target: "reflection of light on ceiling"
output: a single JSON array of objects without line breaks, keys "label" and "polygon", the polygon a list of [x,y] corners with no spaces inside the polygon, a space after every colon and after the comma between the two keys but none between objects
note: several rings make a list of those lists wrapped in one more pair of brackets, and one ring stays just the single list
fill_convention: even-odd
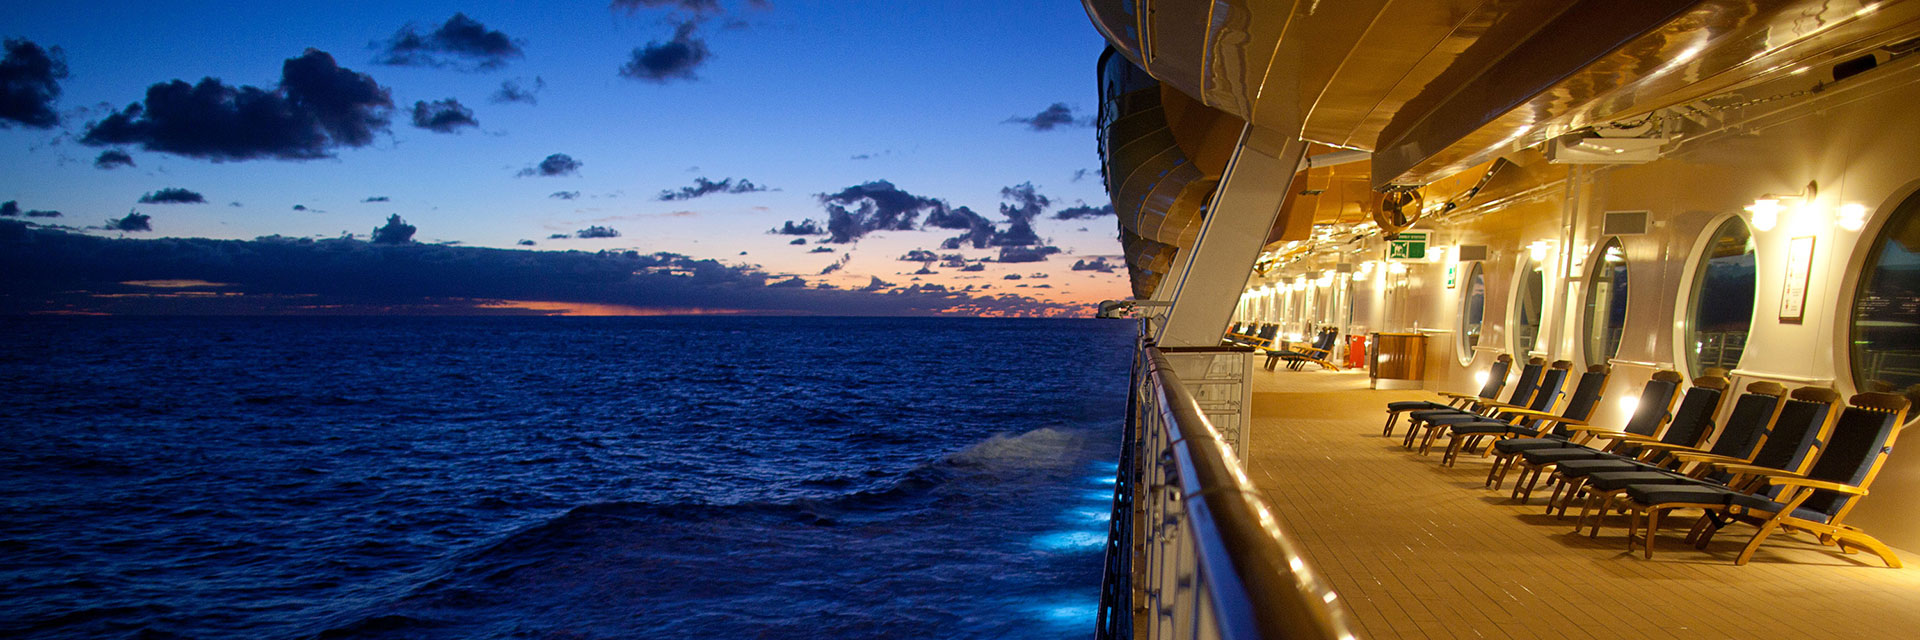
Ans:
[{"label": "reflection of light on ceiling", "polygon": [[1048,551],[1076,551],[1095,550],[1103,548],[1106,542],[1106,533],[1102,531],[1061,531],[1041,535],[1034,539],[1033,546],[1038,549]]}]

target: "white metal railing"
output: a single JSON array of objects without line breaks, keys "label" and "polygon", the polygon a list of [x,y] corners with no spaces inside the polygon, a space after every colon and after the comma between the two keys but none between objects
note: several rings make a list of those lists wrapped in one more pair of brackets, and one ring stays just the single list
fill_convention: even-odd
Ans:
[{"label": "white metal railing", "polygon": [[1169,360],[1169,355],[1231,352],[1235,349],[1160,349],[1143,341],[1136,354],[1128,430],[1120,465],[1097,636],[1104,640],[1301,638],[1343,640],[1357,637],[1348,611],[1328,584],[1308,564],[1244,472],[1233,444],[1217,430]]}]

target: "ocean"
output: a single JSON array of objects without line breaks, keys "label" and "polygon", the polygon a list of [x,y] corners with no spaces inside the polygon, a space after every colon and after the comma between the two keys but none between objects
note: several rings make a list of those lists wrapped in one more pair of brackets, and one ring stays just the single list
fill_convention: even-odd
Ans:
[{"label": "ocean", "polygon": [[15,638],[1067,638],[1091,635],[1117,448],[1124,417],[1132,324],[1111,321],[920,318],[0,318],[0,636]]}]

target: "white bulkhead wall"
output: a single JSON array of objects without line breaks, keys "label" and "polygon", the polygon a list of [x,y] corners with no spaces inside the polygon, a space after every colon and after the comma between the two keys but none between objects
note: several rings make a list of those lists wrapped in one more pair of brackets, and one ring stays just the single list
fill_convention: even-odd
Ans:
[{"label": "white bulkhead wall", "polygon": [[[1555,242],[1546,261],[1548,289],[1537,355],[1573,361],[1577,372],[1590,363],[1583,352],[1586,282],[1606,212],[1650,211],[1648,233],[1620,237],[1628,263],[1628,313],[1613,376],[1594,421],[1605,426],[1622,424],[1630,410],[1627,403],[1656,369],[1676,369],[1689,376],[1680,328],[1691,303],[1693,268],[1706,236],[1730,215],[1747,220],[1754,235],[1757,275],[1753,323],[1743,358],[1732,379],[1737,389],[1758,380],[1831,387],[1846,395],[1857,394],[1846,352],[1853,291],[1873,235],[1902,200],[1920,190],[1920,111],[1920,67],[1905,65],[1870,81],[1840,85],[1770,116],[1750,118],[1737,129],[1683,142],[1653,163],[1573,170],[1562,187],[1495,211],[1466,210],[1437,226],[1435,245],[1486,244],[1491,251],[1484,267],[1487,289],[1482,348],[1463,366],[1457,337],[1462,289],[1444,287],[1446,262],[1410,265],[1405,275],[1355,278],[1355,324],[1376,331],[1428,331],[1427,389],[1473,390],[1474,378],[1498,351],[1509,349],[1517,266],[1531,242]],[[1896,449],[1867,498],[1849,519],[1898,547],[1920,551],[1920,435]],[[1779,320],[1790,242],[1799,236],[1816,239],[1803,321]],[[1801,193],[1811,181],[1819,187],[1806,208],[1790,200],[1772,230],[1754,229],[1748,207],[1763,196]],[[1861,204],[1870,212],[1866,228],[1853,232],[1834,223],[1843,204]],[[1574,221],[1569,243],[1562,215]],[[1468,269],[1462,264],[1457,275],[1463,287]]]}]

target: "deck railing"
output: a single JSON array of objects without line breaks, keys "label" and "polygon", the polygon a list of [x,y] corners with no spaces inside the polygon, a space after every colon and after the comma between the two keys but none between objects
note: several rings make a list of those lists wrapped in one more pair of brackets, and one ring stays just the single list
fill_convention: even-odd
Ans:
[{"label": "deck railing", "polygon": [[1357,637],[1346,608],[1325,580],[1314,572],[1247,477],[1229,444],[1217,432],[1160,349],[1143,341],[1136,352],[1128,425],[1119,467],[1096,636],[1102,640],[1291,638],[1341,640]]}]

